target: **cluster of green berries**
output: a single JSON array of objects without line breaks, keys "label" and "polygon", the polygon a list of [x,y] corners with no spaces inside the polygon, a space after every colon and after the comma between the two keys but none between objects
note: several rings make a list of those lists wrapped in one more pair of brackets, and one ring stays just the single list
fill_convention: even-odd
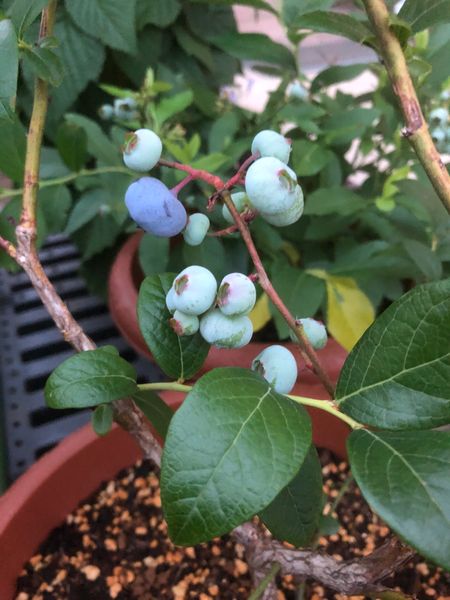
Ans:
[{"label": "cluster of green berries", "polygon": [[192,265],[186,268],[178,274],[166,296],[166,305],[172,316],[169,322],[174,331],[180,336],[194,334],[198,331],[207,342],[219,348],[239,348],[249,343],[253,333],[252,321],[246,316],[253,309],[256,299],[256,289],[250,278],[241,273],[232,273],[225,276],[219,286],[213,274],[207,269],[201,266]]},{"label": "cluster of green berries", "polygon": [[125,98],[123,99],[116,99],[113,105],[107,104],[102,105],[98,111],[99,116],[103,120],[110,120],[114,118],[124,121],[134,120],[138,118],[139,114],[137,110],[137,102],[132,98]]},{"label": "cluster of green berries", "polygon": [[[450,154],[450,135],[449,112],[447,108],[443,106],[431,110],[429,117],[429,121],[431,129],[431,135],[438,151],[442,153]],[[449,99],[450,95],[447,91],[441,94],[441,99]]]}]

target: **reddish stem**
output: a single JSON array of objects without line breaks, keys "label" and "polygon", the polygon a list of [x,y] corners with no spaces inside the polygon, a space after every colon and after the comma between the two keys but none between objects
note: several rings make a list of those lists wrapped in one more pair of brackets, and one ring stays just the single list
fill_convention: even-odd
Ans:
[{"label": "reddish stem", "polygon": [[259,157],[259,153],[255,154],[251,154],[242,164],[239,168],[237,172],[225,183],[224,190],[228,190],[237,184],[241,183],[244,174],[250,165]]},{"label": "reddish stem", "polygon": [[185,172],[189,174],[192,179],[199,179],[205,182],[214,187],[218,191],[224,188],[224,183],[221,178],[206,171],[200,169],[196,169],[188,165],[185,165],[181,163],[160,159],[158,165],[165,166],[171,168],[177,169]]},{"label": "reddish stem", "polygon": [[182,189],[189,183],[193,180],[193,176],[189,174],[187,177],[186,177],[176,185],[170,190],[175,197],[177,197],[180,190]]},{"label": "reddish stem", "polygon": [[297,327],[295,320],[272,285],[255,246],[247,225],[237,210],[232,200],[228,191],[224,191],[222,195],[223,200],[234,219],[248,250],[259,277],[259,283],[297,337],[298,343],[302,352],[306,355],[305,360],[311,363],[315,372],[332,398],[334,397],[334,387],[323,367],[316,353],[301,329]]},{"label": "reddish stem", "polygon": [[[234,233],[238,230],[238,225],[234,224],[224,229],[213,232],[209,234],[212,237],[220,237],[228,235]],[[251,222],[257,215],[254,211],[245,210],[241,215],[241,218],[247,223]]]}]

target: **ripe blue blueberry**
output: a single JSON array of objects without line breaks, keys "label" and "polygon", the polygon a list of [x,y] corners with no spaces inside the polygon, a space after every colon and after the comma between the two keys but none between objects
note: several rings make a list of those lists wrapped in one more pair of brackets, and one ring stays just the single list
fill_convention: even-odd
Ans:
[{"label": "ripe blue blueberry", "polygon": [[114,109],[112,105],[106,104],[105,104],[100,107],[98,111],[99,117],[103,120],[109,120],[113,117],[114,113]]},{"label": "ripe blue blueberry", "polygon": [[264,157],[255,161],[248,169],[245,180],[245,186],[247,194],[253,206],[263,214],[270,215],[281,213],[292,207],[299,197],[301,190],[298,184],[295,172],[282,162],[276,158],[270,157]]},{"label": "ripe blue blueberry", "polygon": [[217,283],[213,274],[207,269],[201,266],[192,265],[186,268],[176,277],[173,283],[174,292],[173,301],[176,309],[190,315],[200,315],[206,312],[214,303],[217,291]]},{"label": "ripe blue blueberry", "polygon": [[131,120],[138,118],[137,105],[136,101],[132,98],[126,98],[122,99],[116,99],[114,102],[114,113],[117,119],[124,120],[124,121]]},{"label": "ripe blue blueberry", "polygon": [[262,157],[274,157],[285,163],[288,162],[291,149],[291,142],[282,135],[275,131],[269,130],[263,130],[258,133],[252,141],[251,150],[252,154],[258,154]]},{"label": "ripe blue blueberry", "polygon": [[448,124],[447,123],[449,118],[449,114],[446,108],[440,107],[431,111],[429,117],[431,124],[435,126],[440,126],[442,127]]},{"label": "ripe blue blueberry", "polygon": [[288,394],[292,389],[296,383],[298,372],[296,360],[291,352],[285,347],[278,345],[273,345],[264,349],[252,362],[251,368],[265,378],[276,391],[282,394]]},{"label": "ripe blue blueberry", "polygon": [[185,241],[188,245],[195,246],[201,244],[205,237],[209,228],[210,224],[209,218],[202,213],[194,213],[188,217],[188,221],[185,229],[183,232],[183,236]]},{"label": "ripe blue blueberry", "polygon": [[[318,350],[324,348],[327,342],[327,332],[325,327],[323,323],[312,318],[301,318],[296,320],[296,322],[301,324],[304,332],[307,338],[314,349]],[[291,339],[297,339],[291,331]]]},{"label": "ripe blue blueberry", "polygon": [[268,223],[278,227],[288,226],[294,223],[302,216],[304,208],[304,202],[302,189],[298,185],[298,190],[297,197],[291,207],[279,213],[273,214],[259,213]]},{"label": "ripe blue blueberry", "polygon": [[195,315],[189,315],[182,312],[176,309],[173,316],[169,321],[170,325],[174,331],[178,336],[187,336],[194,335],[199,329],[199,318]]},{"label": "ripe blue blueberry", "polygon": [[253,332],[253,328],[251,320],[246,316],[241,315],[232,317],[224,315],[219,309],[212,309],[200,319],[200,332],[203,338],[209,343],[219,348],[239,348],[248,344],[251,339]]},{"label": "ripe blue blueberry", "polygon": [[133,133],[127,134],[124,147],[123,156],[124,163],[129,168],[141,172],[146,172],[155,166],[161,157],[162,149],[162,143],[159,137],[152,131],[148,129],[138,129]]},{"label": "ripe blue blueberry", "polygon": [[155,235],[161,237],[171,237],[176,235],[184,229],[187,221],[187,214],[184,207],[181,203],[162,182],[155,178],[149,177],[143,177],[130,185],[125,196],[125,202],[131,217],[142,229]]},{"label": "ripe blue blueberry", "polygon": [[[242,213],[245,209],[250,207],[250,202],[246,193],[244,192],[236,192],[231,194],[231,199],[239,213]],[[222,208],[222,213],[225,220],[231,224],[235,222],[229,210],[225,204],[224,204]]]},{"label": "ripe blue blueberry", "polygon": [[256,301],[256,290],[252,281],[245,275],[241,273],[232,273],[225,276],[222,281],[219,288],[217,298],[217,305],[223,314],[229,316],[233,316],[247,314],[253,309]]}]

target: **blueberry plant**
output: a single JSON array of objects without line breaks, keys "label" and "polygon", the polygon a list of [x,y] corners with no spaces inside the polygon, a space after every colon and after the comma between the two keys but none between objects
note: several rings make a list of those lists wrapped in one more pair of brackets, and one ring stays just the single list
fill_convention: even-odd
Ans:
[{"label": "blueberry plant", "polygon": [[[212,237],[239,236],[253,267],[226,272],[219,280],[205,265],[190,263],[181,270],[149,274],[142,282],[137,308],[140,330],[154,358],[169,380],[137,384],[135,369],[110,346],[97,348],[76,322],[46,276],[36,250],[39,168],[49,82],[38,70],[27,142],[20,221],[15,228],[15,242],[1,235],[0,249],[25,270],[63,336],[79,353],[59,365],[47,380],[45,392],[48,405],[56,409],[93,407],[92,426],[101,435],[107,434],[114,420],[137,438],[145,454],[161,467],[161,495],[170,536],[175,544],[193,545],[230,532],[244,545],[256,588],[254,597],[276,598],[275,572],[313,578],[342,593],[393,598],[382,581],[407,561],[416,550],[435,563],[450,569],[450,486],[450,432],[439,428],[450,423],[450,279],[440,279],[414,287],[384,310],[350,351],[335,386],[321,362],[320,351],[327,343],[326,327],[309,315],[291,311],[277,291],[253,240],[255,219],[277,230],[300,225],[309,204],[290,162],[293,141],[271,129],[261,128],[249,143],[246,157],[228,179],[202,166],[161,158],[164,145],[156,131],[140,126],[122,140],[124,165],[136,172],[123,197],[131,219],[153,239],[183,235],[186,246],[201,248]],[[346,34],[377,49],[382,57],[405,120],[404,134],[445,209],[450,209],[450,177],[436,149],[411,80],[406,61],[410,31],[421,31],[439,18],[414,0],[407,0],[400,16],[393,18],[383,0],[363,0],[368,20],[329,11],[330,2],[318,2],[322,9],[301,14],[303,26]],[[352,472],[365,498],[396,534],[370,556],[346,563],[313,550],[322,509],[320,467],[305,406],[315,407],[343,421],[349,427],[348,452]],[[323,400],[292,394],[298,375],[296,358],[285,346],[272,344],[240,366],[217,368],[197,377],[210,348],[242,348],[251,342],[254,327],[249,315],[262,291],[271,302],[305,360],[323,386]],[[51,39],[57,3],[53,0],[42,11],[39,41]],[[194,181],[208,191],[194,211],[181,192]],[[186,395],[183,404],[174,414],[157,394],[168,389]],[[108,117],[117,110],[133,111],[140,106],[128,101],[103,106],[102,115]],[[157,168],[185,174],[171,187],[153,174]],[[230,226],[218,231],[209,217],[216,207]],[[2,80],[5,111],[11,111],[11,82],[6,77]],[[9,20],[0,21],[3,40],[16,40]],[[29,6],[16,0],[12,13],[28,20]],[[445,123],[444,107],[435,107],[429,118]],[[391,177],[380,205],[385,207],[397,178]],[[297,82],[293,93],[301,103],[305,99]],[[285,11],[297,12],[297,3],[286,2]],[[155,429],[165,441],[162,451],[154,435]]]}]

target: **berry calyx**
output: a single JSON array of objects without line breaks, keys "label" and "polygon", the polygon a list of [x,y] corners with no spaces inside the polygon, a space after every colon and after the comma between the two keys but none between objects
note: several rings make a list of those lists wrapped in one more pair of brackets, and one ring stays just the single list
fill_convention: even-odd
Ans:
[{"label": "berry calyx", "polygon": [[288,162],[291,149],[291,142],[278,132],[271,130],[261,130],[255,137],[252,142],[251,149],[252,154],[258,154],[262,157],[274,157],[285,163]]},{"label": "berry calyx", "polygon": [[194,335],[198,331],[199,327],[199,318],[195,315],[189,315],[178,310],[175,310],[173,317],[169,319],[169,323],[171,327],[178,336],[187,336]]},{"label": "berry calyx", "polygon": [[206,312],[214,303],[217,290],[217,283],[213,274],[207,269],[201,266],[195,266],[186,267],[175,279],[172,286],[175,292],[173,296],[173,302],[176,309],[189,315],[200,315]]},{"label": "berry calyx", "polygon": [[209,343],[219,348],[241,348],[250,342],[253,332],[253,326],[251,321],[248,317],[241,315],[232,317],[224,315],[219,309],[212,309],[200,319],[200,332],[203,338]]},{"label": "berry calyx", "polygon": [[251,368],[267,380],[274,390],[282,394],[288,394],[293,388],[296,382],[298,374],[298,370],[296,361],[292,353],[286,348],[280,345],[273,345],[264,349],[260,354],[256,356],[252,362]]},{"label": "berry calyx", "polygon": [[245,275],[241,273],[231,273],[224,277],[219,287],[216,303],[222,313],[228,316],[232,316],[248,314],[254,307],[256,300],[256,290],[253,282]]},{"label": "berry calyx", "polygon": [[185,208],[181,203],[162,182],[155,178],[149,177],[143,177],[130,185],[125,196],[125,202],[131,217],[142,229],[155,235],[161,237],[171,237],[176,235],[184,229],[187,221],[187,214]]},{"label": "berry calyx", "polygon": [[210,222],[208,217],[202,213],[195,213],[190,215],[185,229],[183,232],[183,236],[185,241],[188,245],[195,246],[200,245],[203,241],[205,237],[210,226]]},{"label": "berry calyx", "polygon": [[162,143],[159,137],[152,131],[148,129],[139,129],[132,133],[126,135],[123,151],[123,159],[126,166],[131,169],[141,172],[146,172],[155,166],[161,157],[162,149]]}]

